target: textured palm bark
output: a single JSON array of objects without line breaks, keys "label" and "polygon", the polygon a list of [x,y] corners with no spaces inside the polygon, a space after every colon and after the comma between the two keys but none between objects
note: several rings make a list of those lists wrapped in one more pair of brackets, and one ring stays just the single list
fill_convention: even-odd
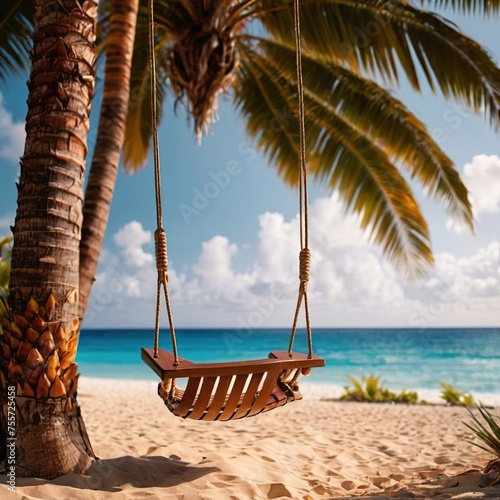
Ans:
[{"label": "textured palm bark", "polygon": [[80,285],[79,316],[83,319],[88,303],[89,297],[94,279],[106,229],[119,166],[120,154],[123,147],[130,91],[130,78],[139,0],[112,0],[109,29],[109,33],[106,39],[106,60],[103,93],[97,137],[87,185],[83,213],[82,239],[80,249]]},{"label": "textured palm bark", "polygon": [[[31,58],[25,152],[22,159],[14,233],[9,294],[9,311],[2,321],[1,378],[3,410],[1,414],[4,430],[7,387],[14,388],[17,409],[16,422],[17,451],[16,464],[19,475],[51,478],[74,471],[82,471],[90,465],[94,457],[75,398],[78,378],[75,360],[80,324],[78,313],[79,256],[82,216],[83,182],[91,101],[94,85],[95,36],[97,13],[97,0],[35,0],[35,28]],[[40,454],[44,443],[50,443],[50,453]],[[64,410],[53,412],[62,405]],[[69,430],[61,433],[63,426]]]},{"label": "textured palm bark", "polygon": [[[53,479],[69,472],[65,461],[69,457],[76,457],[72,462],[71,472],[82,474],[91,466],[93,453],[78,405],[74,397],[66,397],[57,399],[37,400],[31,398],[17,397],[16,402],[17,446],[15,455],[16,471],[16,477],[42,477],[48,479]],[[23,442],[23,446],[19,446],[19,442]]]}]

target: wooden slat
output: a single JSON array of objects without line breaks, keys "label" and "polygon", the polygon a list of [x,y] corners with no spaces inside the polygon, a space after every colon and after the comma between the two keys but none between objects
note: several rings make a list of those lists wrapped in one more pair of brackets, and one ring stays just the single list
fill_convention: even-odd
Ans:
[{"label": "wooden slat", "polygon": [[309,358],[306,354],[298,353],[289,353],[285,351],[275,351],[269,354],[269,358],[255,360],[236,362],[214,363],[195,363],[179,358],[179,366],[173,366],[173,355],[166,351],[160,350],[157,358],[154,357],[154,349],[142,348],[141,353],[142,359],[163,379],[196,376],[194,377],[233,375],[241,374],[262,373],[271,369],[281,369],[279,370],[309,367],[317,367],[324,366],[325,362],[322,358],[315,356]]},{"label": "wooden slat", "polygon": [[278,385],[276,385],[268,399],[267,403],[263,411],[268,411],[273,409],[284,405],[290,402],[290,398],[286,394]]},{"label": "wooden slat", "polygon": [[162,380],[170,378],[176,378],[176,376],[169,377],[163,375],[167,371],[176,371],[177,369],[182,370],[187,369],[195,365],[189,361],[181,358],[178,359],[179,363],[177,367],[173,365],[174,359],[172,354],[166,351],[160,350],[159,351],[158,357],[155,358],[154,353],[154,349],[146,348],[141,348],[141,358]]},{"label": "wooden slat", "polygon": [[196,396],[201,379],[201,377],[190,377],[180,404],[173,412],[176,416],[185,417],[190,410],[196,397]]},{"label": "wooden slat", "polygon": [[224,404],[226,400],[229,387],[233,378],[232,376],[223,376],[225,377],[220,377],[218,386],[217,386],[215,394],[206,414],[203,418],[204,421],[212,421],[217,419],[223,408]]},{"label": "wooden slat", "polygon": [[[144,361],[164,380],[189,377],[188,383],[185,391],[176,389],[173,401],[166,401],[166,405],[173,414],[185,418],[226,421],[233,418],[237,419],[254,415],[302,398],[299,392],[289,394],[275,382],[281,372],[324,366],[325,362],[321,357],[285,351],[274,351],[269,354],[269,358],[256,360],[225,363],[196,363],[180,358],[177,367],[173,363],[173,354],[159,349],[158,357],[154,358],[154,350],[143,348],[141,354]],[[243,394],[243,390],[249,375],[252,375],[247,391]],[[257,394],[259,384],[265,375],[265,379],[261,391]],[[218,377],[220,377],[219,385],[212,395]],[[201,379],[203,383],[199,394],[197,395]],[[234,385],[230,388],[231,381],[235,376]]]},{"label": "wooden slat", "polygon": [[250,411],[247,416],[253,416],[263,411],[267,404],[271,393],[276,385],[276,383],[278,376],[281,372],[280,370],[276,370],[267,372],[265,380],[261,390],[254,403]]},{"label": "wooden slat", "polygon": [[236,419],[243,418],[249,412],[256,397],[257,392],[261,381],[264,375],[263,373],[254,373],[251,379],[240,406],[232,418]]},{"label": "wooden slat", "polygon": [[212,393],[217,377],[207,377],[203,379],[203,382],[192,411],[187,415],[187,418],[195,419],[198,420],[203,416],[206,411],[210,401],[212,397]]},{"label": "wooden slat", "polygon": [[248,376],[247,374],[241,374],[237,375],[230,393],[226,402],[225,407],[218,420],[223,421],[230,420],[234,413],[241,398],[244,387],[247,380]]},{"label": "wooden slat", "polygon": [[268,354],[270,361],[275,359],[283,363],[281,369],[287,369],[311,367],[321,367],[325,365],[324,359],[318,356],[313,355],[310,357],[306,354],[302,353],[282,351],[274,351]]}]

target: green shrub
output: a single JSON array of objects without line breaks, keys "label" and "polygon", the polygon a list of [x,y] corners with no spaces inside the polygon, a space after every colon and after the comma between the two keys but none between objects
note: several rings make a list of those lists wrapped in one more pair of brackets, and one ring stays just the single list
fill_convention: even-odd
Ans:
[{"label": "green shrub", "polygon": [[400,402],[410,404],[424,403],[425,402],[420,400],[417,392],[404,389],[404,390],[396,396],[396,402]]},{"label": "green shrub", "polygon": [[363,376],[360,381],[349,375],[351,386],[345,386],[344,391],[339,400],[349,401],[368,402],[389,402],[413,404],[419,402],[418,394],[415,392],[404,390],[397,394],[382,386],[379,377],[373,375]]},{"label": "green shrub", "polygon": [[445,382],[441,381],[440,383],[443,389],[441,393],[441,398],[449,404],[454,405],[475,406],[473,398],[470,394],[460,391],[454,388],[449,384]]}]

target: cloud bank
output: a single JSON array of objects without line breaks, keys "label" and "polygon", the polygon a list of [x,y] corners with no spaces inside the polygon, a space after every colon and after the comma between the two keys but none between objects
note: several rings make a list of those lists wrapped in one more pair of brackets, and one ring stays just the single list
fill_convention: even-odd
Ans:
[{"label": "cloud bank", "polygon": [[[311,206],[311,246],[313,257],[309,293],[314,326],[342,327],[371,326],[431,327],[446,326],[491,326],[500,324],[500,242],[494,241],[471,255],[460,258],[448,253],[437,253],[435,266],[424,280],[411,284],[404,281],[376,248],[367,242],[354,217],[344,214],[336,195],[318,199]],[[287,221],[282,213],[268,213],[259,216],[258,242],[254,260],[241,269],[236,268],[235,259],[239,251],[238,245],[222,235],[216,235],[202,244],[197,261],[179,271],[173,262],[170,271],[169,287],[177,326],[189,327],[240,327],[249,328],[291,326],[298,287],[298,216]],[[107,326],[115,318],[120,318],[120,326],[151,327],[154,320],[156,277],[153,254],[143,248],[151,243],[151,234],[136,220],[122,227],[115,237],[121,253],[104,255],[93,293],[86,326]]]}]

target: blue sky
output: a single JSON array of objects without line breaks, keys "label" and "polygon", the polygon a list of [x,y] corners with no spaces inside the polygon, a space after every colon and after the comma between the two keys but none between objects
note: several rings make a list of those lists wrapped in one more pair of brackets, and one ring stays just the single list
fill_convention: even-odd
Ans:
[{"label": "blue sky", "polygon": [[[182,111],[174,117],[170,98],[159,133],[163,174],[164,223],[168,236],[170,264],[170,285],[176,325],[187,327],[232,327],[290,326],[297,286],[297,194],[279,179],[274,169],[255,151],[230,100],[219,99],[219,119],[200,148]],[[313,325],[320,326],[391,326],[414,327],[460,326],[500,326],[500,140],[481,117],[473,116],[462,106],[431,95],[429,91],[417,96],[405,85],[395,93],[422,119],[443,149],[453,158],[472,196],[476,218],[475,236],[454,228],[443,208],[417,191],[430,226],[436,264],[425,279],[408,284],[360,231],[354,218],[342,210],[336,195],[320,185],[311,184],[311,246],[314,254],[310,292]],[[120,171],[100,266],[85,324],[87,328],[151,326],[154,322],[155,276],[152,235],[156,225],[152,163],[133,176]],[[0,84],[0,160],[3,168],[0,192],[0,234],[7,234],[15,215],[16,191],[14,183],[18,173],[18,159],[23,151],[27,92],[27,74]],[[480,42],[500,61],[497,21],[455,18],[464,31]],[[88,140],[92,147],[94,129]]]}]

